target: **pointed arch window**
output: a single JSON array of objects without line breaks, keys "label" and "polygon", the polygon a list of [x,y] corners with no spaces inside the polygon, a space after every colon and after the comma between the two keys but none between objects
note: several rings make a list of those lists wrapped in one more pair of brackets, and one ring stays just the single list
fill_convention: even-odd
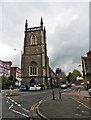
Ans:
[{"label": "pointed arch window", "polygon": [[32,61],[30,64],[29,69],[29,75],[32,76],[37,76],[38,74],[38,67],[36,62]]},{"label": "pointed arch window", "polygon": [[33,45],[37,44],[37,39],[35,35],[33,34],[31,37],[30,44]]}]

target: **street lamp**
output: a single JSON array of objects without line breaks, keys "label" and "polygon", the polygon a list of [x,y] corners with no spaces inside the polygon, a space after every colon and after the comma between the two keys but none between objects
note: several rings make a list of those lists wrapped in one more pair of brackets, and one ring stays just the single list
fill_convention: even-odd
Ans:
[{"label": "street lamp", "polygon": [[80,73],[81,71],[82,73],[81,68],[82,67],[80,63],[78,66],[80,69]]},{"label": "street lamp", "polygon": [[22,51],[18,49],[13,48],[15,49],[13,50],[20,51],[21,55],[20,53],[21,56],[20,57],[20,67],[21,69],[21,65],[22,55]]}]

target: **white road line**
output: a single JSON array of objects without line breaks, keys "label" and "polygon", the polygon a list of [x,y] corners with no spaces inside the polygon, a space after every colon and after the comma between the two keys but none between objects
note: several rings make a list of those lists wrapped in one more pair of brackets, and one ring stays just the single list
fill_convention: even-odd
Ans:
[{"label": "white road line", "polygon": [[14,101],[14,100],[9,97],[7,97],[10,101],[17,105],[18,105],[18,103]]},{"label": "white road line", "polygon": [[6,97],[9,99],[10,99],[10,97]]},{"label": "white road line", "polygon": [[80,114],[75,114],[74,115],[82,117],[81,116]]},{"label": "white road line", "polygon": [[24,108],[21,108],[26,112],[30,112],[30,111]]},{"label": "white road line", "polygon": [[11,97],[10,99],[9,97],[10,101],[12,101]]},{"label": "white road line", "polygon": [[8,108],[11,109],[12,108],[14,104],[13,104]]},{"label": "white road line", "polygon": [[10,101],[15,102],[13,99]]},{"label": "white road line", "polygon": [[12,111],[21,115],[26,117],[30,117],[29,116],[20,112],[13,109],[11,109]]},{"label": "white road line", "polygon": [[[7,103],[12,105],[9,107],[9,111],[10,110],[16,113],[26,117],[30,117],[29,116],[25,114],[20,112],[13,109],[11,108],[15,105],[13,104],[11,104],[7,99]],[[16,106],[22,106],[16,102],[9,97],[7,97],[7,98],[16,104],[18,105]],[[20,108],[27,112],[31,112],[29,111],[24,108]]]},{"label": "white road line", "polygon": [[20,107],[21,105],[20,104],[16,105]]},{"label": "white road line", "polygon": [[17,102],[13,102],[17,105],[19,104]]},{"label": "white road line", "polygon": [[8,100],[7,99],[7,103],[10,104]]}]

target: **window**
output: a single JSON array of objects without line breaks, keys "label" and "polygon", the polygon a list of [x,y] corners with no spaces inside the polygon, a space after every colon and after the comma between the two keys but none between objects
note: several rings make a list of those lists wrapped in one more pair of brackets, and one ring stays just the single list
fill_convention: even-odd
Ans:
[{"label": "window", "polygon": [[38,70],[37,63],[33,61],[32,61],[29,68],[29,72],[30,76],[34,76],[38,75]]},{"label": "window", "polygon": [[33,34],[31,37],[30,44],[33,45],[37,44],[37,39],[35,35]]}]

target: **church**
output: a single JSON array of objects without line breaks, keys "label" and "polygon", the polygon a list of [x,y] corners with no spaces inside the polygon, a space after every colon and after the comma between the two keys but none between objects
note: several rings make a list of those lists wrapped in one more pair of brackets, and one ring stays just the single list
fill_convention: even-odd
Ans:
[{"label": "church", "polygon": [[34,84],[38,84],[44,87],[47,86],[47,87],[53,85],[55,81],[56,77],[56,73],[53,71],[49,65],[49,57],[47,56],[47,52],[46,35],[46,30],[44,26],[43,25],[43,20],[41,17],[40,24],[38,27],[33,27],[29,28],[28,26],[28,22],[26,19],[25,26],[25,33],[24,42],[22,58],[21,63],[22,79],[22,83],[27,84],[29,84],[31,86]]}]

